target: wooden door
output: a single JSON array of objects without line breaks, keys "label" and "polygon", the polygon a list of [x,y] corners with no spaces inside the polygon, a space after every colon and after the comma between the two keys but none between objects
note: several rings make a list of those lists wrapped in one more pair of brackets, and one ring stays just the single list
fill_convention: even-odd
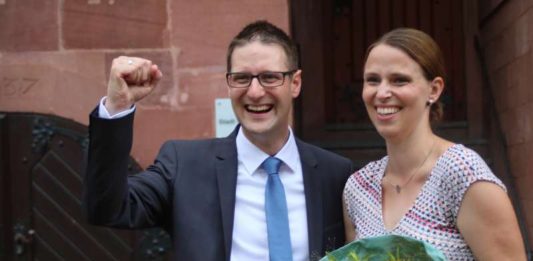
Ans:
[{"label": "wooden door", "polygon": [[364,143],[371,147],[374,140],[378,140],[367,116],[361,97],[363,64],[367,47],[384,33],[398,27],[413,27],[424,31],[433,36],[442,49],[447,63],[448,76],[446,90],[441,99],[445,105],[445,121],[465,121],[465,115],[464,42],[462,18],[463,14],[462,0],[291,0],[291,32],[299,47],[301,57],[300,61],[303,72],[303,84],[302,95],[296,104],[295,117],[298,134],[305,140],[330,148],[344,148],[348,150],[353,142]]},{"label": "wooden door", "polygon": [[[82,215],[81,203],[82,189],[82,176],[86,149],[88,145],[87,128],[72,121],[49,116],[29,114],[0,114],[0,190],[0,206],[2,210],[0,217],[2,232],[0,259],[4,260],[151,260],[163,258],[169,252],[170,242],[167,234],[161,234],[161,230],[149,230],[142,232],[135,232],[97,227],[86,224]],[[131,167],[132,172],[139,169],[133,161]]]}]

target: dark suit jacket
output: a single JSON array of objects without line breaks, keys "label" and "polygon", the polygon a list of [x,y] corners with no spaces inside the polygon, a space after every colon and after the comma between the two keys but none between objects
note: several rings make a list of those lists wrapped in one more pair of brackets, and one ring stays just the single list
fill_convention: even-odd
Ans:
[{"label": "dark suit jacket", "polygon": [[[90,223],[121,228],[140,228],[160,226],[169,232],[173,240],[174,255],[177,260],[229,260],[233,228],[234,213],[237,172],[236,131],[226,138],[185,141],[169,141],[164,144],[153,164],[141,173],[128,177],[127,165],[132,142],[133,114],[120,119],[108,120],[96,117],[97,109],[91,115],[89,128],[90,140],[87,170],[84,180],[84,211]],[[296,139],[296,143],[300,154],[303,173],[307,211],[310,256],[312,260],[322,257],[326,251],[342,246],[345,241],[342,211],[342,192],[347,178],[353,171],[351,162],[347,159]]]}]

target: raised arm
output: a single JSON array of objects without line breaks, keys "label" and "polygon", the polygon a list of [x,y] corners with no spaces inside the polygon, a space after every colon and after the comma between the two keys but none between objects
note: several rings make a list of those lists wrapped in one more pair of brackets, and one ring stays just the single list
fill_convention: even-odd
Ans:
[{"label": "raised arm", "polygon": [[[90,116],[89,135],[89,146],[87,167],[83,182],[84,190],[83,201],[84,213],[90,223],[94,224],[121,227],[142,227],[154,225],[159,222],[168,200],[168,181],[171,177],[167,170],[174,168],[170,165],[175,164],[174,150],[170,144],[163,147],[153,167],[143,173],[128,178],[128,166],[133,134],[133,114],[120,118],[111,120],[100,118],[96,109]],[[105,106],[111,115],[129,109],[134,103],[147,96],[157,84],[162,75],[158,68],[148,60],[134,57],[120,57],[113,60],[107,91]]]}]

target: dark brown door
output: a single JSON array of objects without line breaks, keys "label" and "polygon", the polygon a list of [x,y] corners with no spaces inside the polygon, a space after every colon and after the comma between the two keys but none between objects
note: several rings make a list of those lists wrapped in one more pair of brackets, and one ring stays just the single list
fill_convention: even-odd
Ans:
[{"label": "dark brown door", "polygon": [[[85,152],[88,144],[86,127],[71,121],[49,116],[29,114],[0,114],[0,191],[0,223],[2,230],[2,237],[0,249],[0,259],[4,260],[144,260],[161,258],[167,253],[170,246],[168,236],[159,230],[149,230],[142,232],[134,232],[123,230],[115,230],[87,225],[82,217],[81,207],[82,179]],[[132,163],[132,171],[136,170],[136,164]]]},{"label": "dark brown door", "polygon": [[376,135],[367,116],[361,97],[363,64],[367,47],[384,33],[398,27],[411,27],[420,29],[433,36],[443,50],[447,65],[449,78],[442,99],[445,105],[445,121],[465,121],[464,40],[462,18],[462,0],[309,0],[291,0],[291,32],[299,46],[301,57],[301,66],[303,70],[303,85],[302,94],[296,105],[296,121],[298,134],[303,139],[344,154],[357,161],[361,159],[354,148],[365,149],[365,154],[372,155],[369,159],[374,159],[383,152],[382,140]]}]

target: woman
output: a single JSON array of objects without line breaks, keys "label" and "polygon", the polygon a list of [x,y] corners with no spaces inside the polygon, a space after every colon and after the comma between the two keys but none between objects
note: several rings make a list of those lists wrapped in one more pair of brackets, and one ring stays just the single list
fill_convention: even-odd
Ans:
[{"label": "woman", "polygon": [[390,234],[408,236],[430,243],[443,252],[449,260],[511,260],[525,260],[525,251],[514,211],[503,184],[491,171],[478,154],[462,145],[453,143],[434,134],[429,122],[441,118],[442,111],[438,100],[444,88],[445,75],[443,58],[440,49],[430,36],[418,30],[402,28],[391,31],[368,48],[364,72],[363,100],[372,123],[386,142],[387,156],[366,166],[352,175],[347,182],[344,193],[344,215],[347,239],[351,240]]}]

